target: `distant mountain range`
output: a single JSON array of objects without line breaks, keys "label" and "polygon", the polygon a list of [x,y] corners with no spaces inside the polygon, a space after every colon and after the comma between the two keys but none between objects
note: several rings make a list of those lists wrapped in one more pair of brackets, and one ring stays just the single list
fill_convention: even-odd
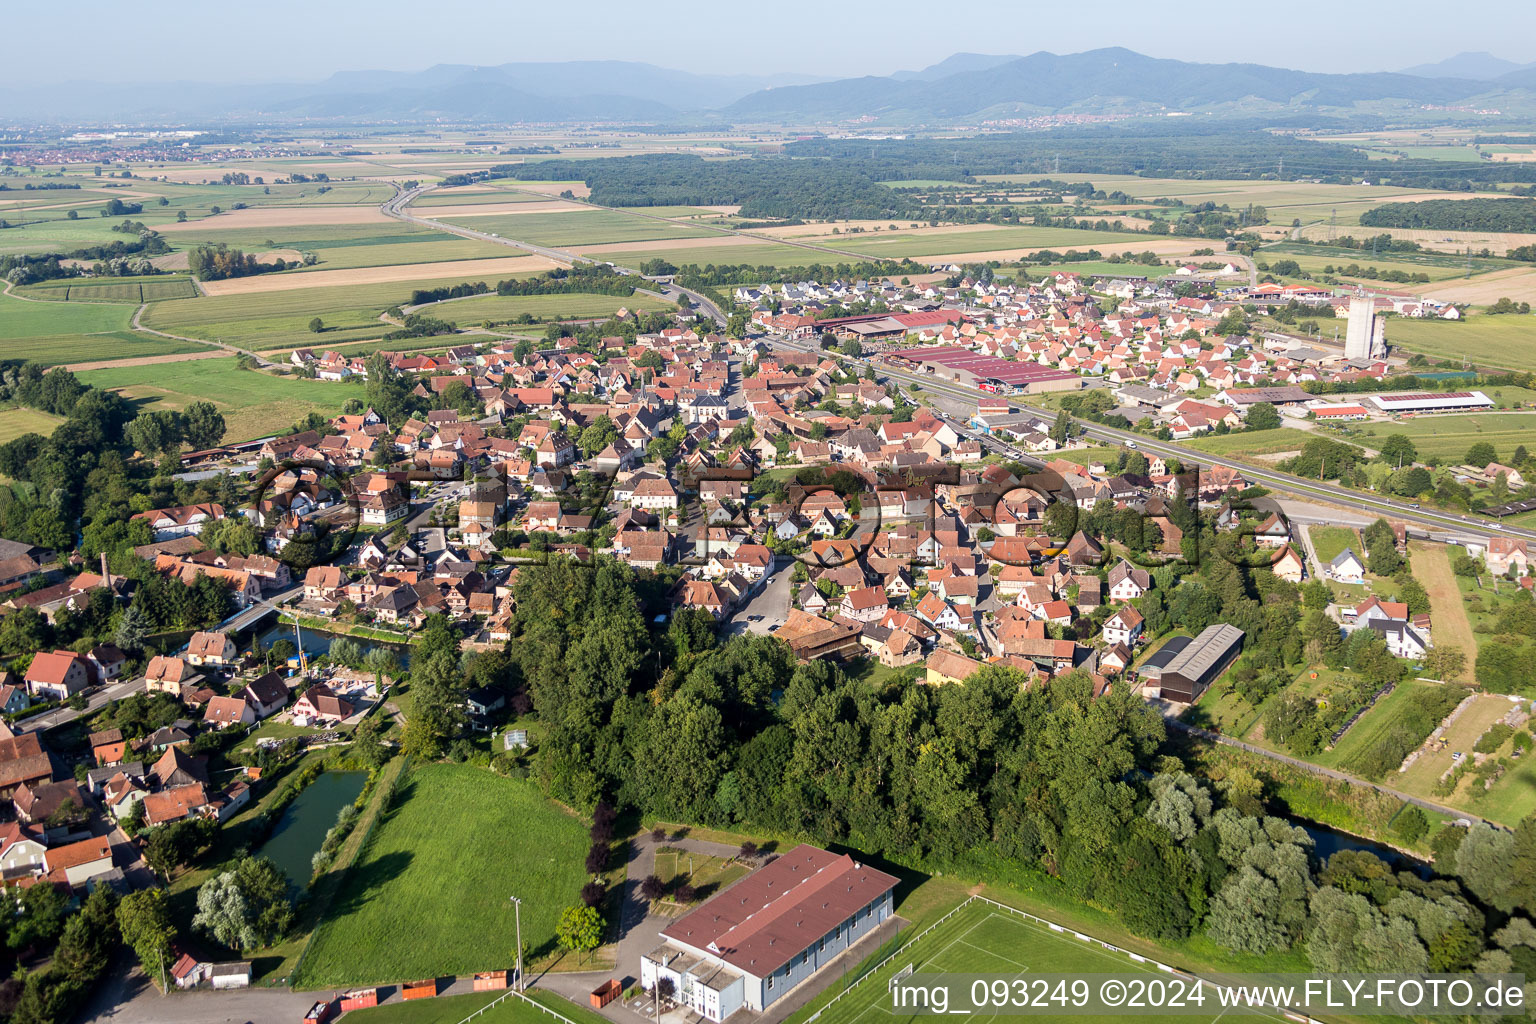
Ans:
[{"label": "distant mountain range", "polygon": [[1041,52],[1026,56],[959,53],[921,70],[841,80],[798,75],[707,75],[624,61],[515,62],[496,66],[440,65],[417,72],[347,71],[318,82],[239,86],[181,82],[120,87],[86,82],[0,88],[0,107],[8,116],[72,121],[209,122],[272,120],[511,123],[616,121],[675,125],[731,123],[822,124],[856,119],[890,125],[967,123],[1066,113],[1272,113],[1347,112],[1363,105],[1496,107],[1536,113],[1536,65],[1526,66],[1471,52],[1399,73],[1321,74],[1250,64],[1206,64],[1148,57],[1123,48],[1111,48],[1066,55]]},{"label": "distant mountain range", "polygon": [[1438,62],[1403,69],[1401,74],[1435,78],[1443,77],[1458,78],[1479,81],[1489,81],[1514,72],[1536,69],[1536,63],[1524,65],[1493,56],[1486,52],[1465,52]]},{"label": "distant mountain range", "polygon": [[1120,47],[1062,56],[1044,52],[977,66],[933,78],[922,72],[909,77],[868,77],[758,91],[725,107],[720,114],[737,121],[825,121],[873,117],[888,122],[942,122],[979,118],[1002,118],[1061,113],[1153,113],[1176,111],[1349,108],[1361,102],[1396,101],[1419,105],[1485,104],[1536,85],[1536,71],[1518,70],[1490,81],[1393,73],[1321,74],[1249,64],[1204,64],[1148,57]]}]

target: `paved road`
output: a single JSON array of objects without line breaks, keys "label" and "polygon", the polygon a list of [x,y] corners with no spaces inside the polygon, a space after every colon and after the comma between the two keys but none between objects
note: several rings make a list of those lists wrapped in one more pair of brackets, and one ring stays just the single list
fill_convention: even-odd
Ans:
[{"label": "paved road", "polygon": [[122,681],[103,687],[87,697],[87,708],[82,712],[67,706],[17,722],[13,727],[16,732],[41,732],[70,722],[80,717],[92,715],[108,703],[145,690],[146,679],[142,677],[134,680]]},{"label": "paved road", "polygon": [[[763,588],[740,610],[733,617],[724,631],[727,637],[748,632],[759,635],[766,635],[774,628],[783,625],[786,620],[794,588],[792,581],[794,560],[776,570]],[[757,621],[752,621],[752,616],[761,616]]]}]

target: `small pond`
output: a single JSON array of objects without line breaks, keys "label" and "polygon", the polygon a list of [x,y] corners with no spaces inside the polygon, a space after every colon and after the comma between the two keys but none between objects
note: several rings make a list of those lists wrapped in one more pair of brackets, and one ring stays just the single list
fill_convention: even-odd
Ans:
[{"label": "small pond", "polygon": [[1409,870],[1427,878],[1432,871],[1428,863],[1408,855],[1394,848],[1313,822],[1293,817],[1290,822],[1300,827],[1313,839],[1315,852],[1319,860],[1325,862],[1335,853],[1344,850],[1357,850],[1371,853],[1397,870]]},{"label": "small pond", "polygon": [[298,892],[307,885],[312,873],[312,857],[320,848],[326,833],[334,825],[341,808],[356,801],[366,783],[367,773],[358,771],[329,771],[321,774],[288,805],[271,836],[258,853],[270,859],[288,878],[293,889]]}]

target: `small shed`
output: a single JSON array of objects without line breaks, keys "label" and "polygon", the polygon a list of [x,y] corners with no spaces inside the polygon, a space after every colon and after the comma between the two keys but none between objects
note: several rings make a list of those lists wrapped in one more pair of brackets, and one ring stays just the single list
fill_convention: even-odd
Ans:
[{"label": "small shed", "polygon": [[402,993],[405,1000],[431,998],[437,996],[437,979],[428,979],[404,984]]},{"label": "small shed", "polygon": [[499,971],[483,972],[475,974],[473,985],[474,991],[486,991],[503,990],[507,988],[507,982],[508,972],[504,970]]},{"label": "small shed", "polygon": [[252,979],[252,965],[249,960],[212,964],[209,974],[211,985],[214,989],[232,989],[249,987]]}]

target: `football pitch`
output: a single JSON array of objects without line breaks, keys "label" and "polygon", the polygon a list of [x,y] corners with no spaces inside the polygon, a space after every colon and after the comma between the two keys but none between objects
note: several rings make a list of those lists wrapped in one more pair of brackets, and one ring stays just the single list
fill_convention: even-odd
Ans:
[{"label": "football pitch", "polygon": [[[802,1021],[808,1024],[935,1024],[942,1019],[968,1024],[1007,1024],[1011,1021],[1124,1021],[1128,1014],[1088,1014],[1066,1008],[1061,1013],[967,1012],[953,1001],[957,994],[953,985],[947,1015],[895,1007],[890,985],[897,974],[920,974],[992,975],[1012,979],[1038,974],[1071,975],[1113,974],[1127,980],[1139,976],[1167,979],[1173,977],[1124,953],[1108,949],[1095,939],[1078,939],[1071,930],[1060,932],[987,901],[974,897],[938,924],[899,949],[869,975]],[[1182,1024],[1209,1024],[1219,1019],[1264,1022],[1287,1020],[1280,1012],[1220,1007],[1215,993],[1206,986],[1204,1011],[1150,1016],[1145,1019]]]}]

